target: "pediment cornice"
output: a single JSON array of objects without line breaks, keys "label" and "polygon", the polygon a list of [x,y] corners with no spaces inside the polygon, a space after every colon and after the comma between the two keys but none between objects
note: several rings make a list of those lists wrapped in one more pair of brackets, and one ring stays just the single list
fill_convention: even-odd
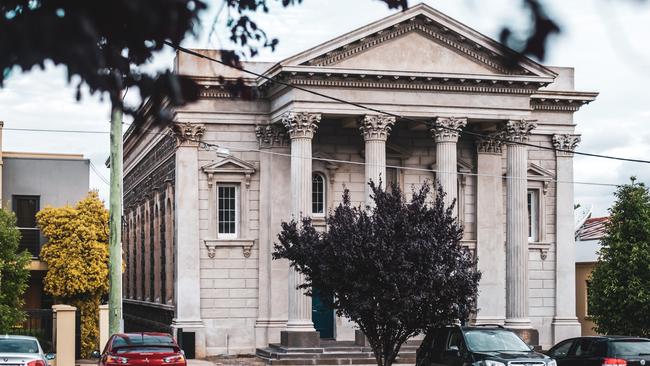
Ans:
[{"label": "pediment cornice", "polygon": [[309,65],[321,67],[335,65],[341,61],[411,32],[416,32],[461,55],[498,73],[509,75],[536,75],[554,78],[558,75],[550,69],[521,55],[502,44],[486,36],[424,4],[418,4],[405,11],[395,14],[348,33],[284,60],[278,65],[287,66]]},{"label": "pediment cornice", "polygon": [[[548,85],[553,82],[552,78],[529,75],[483,75],[448,73],[435,73],[346,69],[311,67],[285,67],[278,69],[272,79],[295,85],[306,87],[313,86],[347,88],[398,89],[460,92],[477,93],[520,94],[530,95],[538,92],[540,88]],[[274,94],[275,89],[283,89],[282,84],[271,81],[261,80],[260,91],[267,94]]]}]

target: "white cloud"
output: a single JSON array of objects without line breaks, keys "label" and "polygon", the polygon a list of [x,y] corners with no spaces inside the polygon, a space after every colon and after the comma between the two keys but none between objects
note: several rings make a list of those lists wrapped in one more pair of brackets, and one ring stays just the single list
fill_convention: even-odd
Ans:
[{"label": "white cloud", "polygon": [[[577,89],[601,92],[597,100],[576,113],[575,120],[583,141],[579,149],[590,152],[643,158],[648,156],[650,137],[647,127],[650,117],[649,104],[645,85],[650,77],[650,48],[643,47],[650,32],[650,6],[632,2],[607,2],[596,0],[548,0],[549,12],[560,19],[563,32],[550,46],[547,65],[575,66]],[[0,91],[0,120],[6,121],[5,127],[108,130],[109,104],[87,96],[79,103],[74,100],[75,89],[65,83],[65,70],[49,66],[46,71],[35,71],[22,75],[14,74]],[[254,16],[270,36],[279,38],[280,43],[275,53],[264,50],[256,60],[279,60],[391,14],[383,3],[375,0],[329,0],[325,1],[310,1],[285,9],[273,1],[270,14],[258,14]],[[489,2],[474,0],[430,0],[425,3],[494,38],[505,23],[520,28],[527,18],[519,3],[511,0],[493,0]],[[4,148],[10,150],[83,153],[108,177],[108,171],[103,164],[108,154],[108,135],[84,135],[5,131]],[[646,165],[611,162],[598,159],[575,157],[575,181],[625,183],[629,175],[635,174],[642,180],[650,183],[650,174],[645,174]],[[613,187],[575,185],[576,201],[585,204],[594,204],[596,214],[605,214],[612,200]],[[168,50],[156,57],[149,68],[171,68],[173,53]],[[204,29],[198,39],[187,39],[185,46],[206,48],[208,30]],[[107,198],[108,188],[91,171],[91,187],[99,189],[102,197]],[[220,40],[211,44],[230,47],[222,23],[217,28]],[[205,29],[209,26],[217,9],[212,9],[203,17]]]}]

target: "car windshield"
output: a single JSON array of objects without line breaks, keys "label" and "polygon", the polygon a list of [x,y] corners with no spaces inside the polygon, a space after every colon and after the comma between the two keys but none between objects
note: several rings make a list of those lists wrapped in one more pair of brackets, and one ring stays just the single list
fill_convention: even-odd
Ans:
[{"label": "car windshield", "polygon": [[465,338],[469,349],[475,352],[508,351],[517,352],[523,352],[530,351],[530,348],[515,334],[506,330],[469,330],[464,332]]},{"label": "car windshield", "polygon": [[113,340],[112,347],[115,348],[122,347],[145,346],[153,346],[174,347],[175,345],[173,340],[170,336],[160,335],[134,334],[128,334],[126,335],[120,335],[116,336]]},{"label": "car windshield", "polygon": [[650,341],[646,340],[616,340],[611,342],[611,353],[615,356],[629,356],[650,355]]},{"label": "car windshield", "polygon": [[26,339],[22,339],[2,338],[0,341],[0,353],[39,353],[39,349],[38,344],[35,340]]},{"label": "car windshield", "polygon": [[175,348],[171,346],[166,347],[158,346],[136,346],[134,347],[123,347],[117,348],[115,352],[118,354],[131,353],[175,353]]}]

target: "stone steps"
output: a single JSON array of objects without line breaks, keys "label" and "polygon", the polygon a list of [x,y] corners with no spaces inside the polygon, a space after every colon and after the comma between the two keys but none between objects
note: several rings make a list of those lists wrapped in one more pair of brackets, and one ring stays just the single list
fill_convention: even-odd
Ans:
[{"label": "stone steps", "polygon": [[[285,348],[278,344],[271,344],[269,347],[256,350],[256,357],[270,365],[285,365],[289,366],[310,365],[376,365],[373,352],[370,347],[354,345],[354,342],[346,342],[324,341],[319,348]],[[416,357],[416,351],[419,345],[415,342],[409,342],[401,347],[399,355],[396,361],[396,365],[403,364],[414,364]]]}]

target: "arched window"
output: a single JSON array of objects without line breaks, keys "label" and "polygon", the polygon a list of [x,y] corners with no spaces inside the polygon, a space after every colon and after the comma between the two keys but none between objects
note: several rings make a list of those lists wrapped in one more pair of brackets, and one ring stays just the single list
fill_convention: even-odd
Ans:
[{"label": "arched window", "polygon": [[312,177],[312,214],[325,214],[325,198],[326,200],[325,191],[325,180],[324,176],[318,173],[314,173]]}]

